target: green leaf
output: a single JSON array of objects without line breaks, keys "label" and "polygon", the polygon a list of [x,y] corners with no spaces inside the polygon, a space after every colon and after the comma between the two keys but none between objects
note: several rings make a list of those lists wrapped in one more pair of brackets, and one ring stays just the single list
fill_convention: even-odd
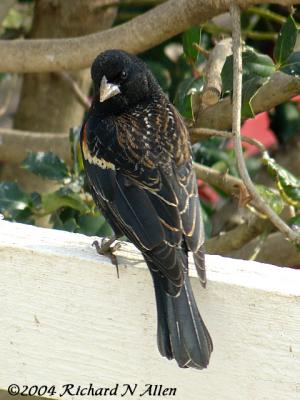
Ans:
[{"label": "green leaf", "polygon": [[71,218],[69,219],[65,222],[64,222],[63,226],[63,230],[65,230],[71,232],[75,232],[78,228],[77,222],[76,222],[75,218]]},{"label": "green leaf", "polygon": [[280,70],[281,71],[285,73],[293,76],[299,78],[300,76],[300,52],[295,52],[291,54],[281,67]]},{"label": "green leaf", "polygon": [[17,184],[12,182],[0,182],[0,211],[5,217],[14,219],[20,216],[26,209],[26,214],[31,205],[31,197],[27,193],[23,192]]},{"label": "green leaf", "polygon": [[61,160],[58,156],[51,152],[30,152],[22,164],[22,167],[30,171],[39,176],[53,180],[63,180],[69,176],[68,169],[64,161]]},{"label": "green leaf", "polygon": [[24,17],[20,11],[15,8],[11,8],[8,14],[2,23],[3,28],[10,29],[20,29],[22,26]]},{"label": "green leaf", "polygon": [[42,194],[42,208],[44,213],[50,214],[59,209],[65,207],[69,207],[73,209],[77,210],[81,213],[88,212],[89,208],[88,207],[78,193],[74,193],[74,192],[67,188],[64,187],[52,193]]},{"label": "green leaf", "polygon": [[255,115],[252,106],[252,101],[255,95],[259,89],[261,87],[270,79],[268,78],[257,76],[253,76],[253,77],[247,80],[243,83],[242,96],[242,106],[241,113],[242,111],[242,116],[246,118],[251,118]]},{"label": "green leaf", "polygon": [[194,119],[192,104],[192,95],[198,92],[202,89],[203,83],[203,78],[197,78],[191,77],[183,80],[178,86],[174,102],[180,113],[185,117],[190,119]]},{"label": "green leaf", "polygon": [[[253,49],[248,46],[246,50],[242,55],[243,61],[243,76],[242,99],[242,113],[244,117],[253,117],[254,115],[251,102],[258,90],[268,81],[270,76],[275,70],[274,64],[271,58],[266,55],[258,53]],[[221,74],[222,80],[222,87],[223,93],[228,92],[232,92],[233,88],[233,58],[231,54],[226,60]]]},{"label": "green leaf", "polygon": [[63,230],[65,231],[74,232],[78,230],[78,225],[75,218],[73,217],[71,217],[64,221],[59,217],[61,216],[55,216],[52,221],[53,221],[53,229]]},{"label": "green leaf", "polygon": [[289,220],[289,224],[295,224],[299,226],[300,229],[300,214],[298,214],[296,215]]},{"label": "green leaf", "polygon": [[293,51],[296,42],[297,36],[297,27],[294,18],[290,15],[282,27],[279,34],[274,50],[274,59],[278,65],[282,65],[286,61]]},{"label": "green leaf", "polygon": [[282,199],[277,191],[271,188],[267,187],[263,185],[256,185],[256,188],[259,193],[266,202],[277,214],[281,213],[284,207],[284,203]]},{"label": "green leaf", "polygon": [[97,235],[98,236],[109,236],[113,233],[110,227],[103,216],[98,212],[94,214],[92,214],[80,215],[78,219],[78,232],[86,235],[93,236]]},{"label": "green leaf", "polygon": [[37,209],[41,207],[41,196],[40,194],[36,192],[32,192],[30,195],[32,204],[35,209]]},{"label": "green leaf", "polygon": [[289,225],[291,226],[293,230],[298,231],[300,231],[300,214],[297,214],[288,221]]},{"label": "green leaf", "polygon": [[243,75],[247,77],[251,77],[253,75],[264,77],[269,77],[275,71],[275,67],[272,59],[268,56],[264,54],[260,54],[253,49],[249,47],[243,54]]},{"label": "green leaf", "polygon": [[282,198],[289,204],[293,205],[295,207],[300,208],[300,180],[288,171],[282,167],[273,159],[266,153],[265,153],[262,159],[263,164],[267,166],[267,169],[270,175],[274,180],[280,193]]},{"label": "green leaf", "polygon": [[[289,219],[288,223],[292,229],[294,231],[298,233],[299,235],[300,231],[300,214],[298,214],[296,215],[290,219]],[[296,244],[296,247],[299,252],[300,250],[300,245],[298,244]]]},{"label": "green leaf", "polygon": [[186,32],[183,33],[182,38],[183,47],[184,53],[189,64],[195,64],[198,59],[199,52],[197,51],[193,45],[193,43],[195,43],[199,44],[201,41],[201,28],[196,26],[189,28]]},{"label": "green leaf", "polygon": [[[269,56],[263,54],[257,53],[253,48],[247,47],[246,51],[242,53],[243,67],[243,85],[247,80],[251,79],[255,76],[264,78],[268,78],[275,70],[274,64],[272,60]],[[223,92],[231,92],[233,88],[233,57],[231,54],[226,60],[221,74],[222,80],[222,84]]]}]

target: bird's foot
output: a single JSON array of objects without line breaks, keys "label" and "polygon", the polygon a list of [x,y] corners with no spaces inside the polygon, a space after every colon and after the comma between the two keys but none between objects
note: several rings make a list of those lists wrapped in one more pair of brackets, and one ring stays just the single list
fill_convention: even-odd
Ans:
[{"label": "bird's foot", "polygon": [[97,240],[95,240],[92,244],[96,249],[97,253],[101,255],[107,256],[111,259],[112,263],[116,266],[118,279],[119,278],[119,274],[118,263],[116,255],[114,253],[121,247],[121,243],[120,242],[115,244],[112,244],[116,241],[116,237],[109,238],[111,239],[103,238],[101,241],[101,246]]}]

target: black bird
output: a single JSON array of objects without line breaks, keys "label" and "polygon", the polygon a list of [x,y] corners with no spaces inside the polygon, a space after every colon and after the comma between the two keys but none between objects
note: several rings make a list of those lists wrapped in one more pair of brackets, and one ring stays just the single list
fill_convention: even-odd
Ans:
[{"label": "black bird", "polygon": [[152,275],[155,290],[158,318],[157,339],[160,353],[169,359],[175,359],[180,367],[191,367],[201,369],[207,367],[213,347],[212,341],[197,308],[188,275],[188,251],[192,252],[201,283],[205,287],[206,280],[203,247],[204,237],[196,182],[192,166],[191,149],[188,132],[179,113],[169,101],[145,64],[137,57],[120,50],[108,50],[98,56],[92,64],[91,72],[94,88],[93,103],[81,131],[81,145],[85,169],[94,200],[111,225],[117,238],[125,234],[142,253]]}]

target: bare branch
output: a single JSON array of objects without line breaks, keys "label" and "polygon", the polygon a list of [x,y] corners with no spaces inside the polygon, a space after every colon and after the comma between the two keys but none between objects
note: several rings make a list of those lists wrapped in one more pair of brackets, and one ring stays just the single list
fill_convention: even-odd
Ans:
[{"label": "bare branch", "polygon": [[231,38],[226,38],[215,45],[214,49],[209,53],[209,57],[205,69],[205,82],[201,98],[203,106],[210,106],[216,104],[219,100],[221,95],[222,89],[222,82],[221,75],[222,69],[227,57],[232,53],[232,43]]},{"label": "bare branch", "polygon": [[77,83],[72,77],[70,74],[64,71],[60,71],[62,72],[57,72],[56,74],[65,81],[73,92],[75,96],[78,101],[85,109],[85,110],[89,110],[91,103],[87,97],[82,91]]},{"label": "bare branch", "polygon": [[3,80],[2,83],[1,88],[3,99],[3,104],[1,104],[0,109],[0,118],[6,114],[11,103],[14,95],[15,95],[16,85],[17,87],[18,76],[15,74],[7,74]]},{"label": "bare branch", "polygon": [[262,219],[255,215],[251,214],[250,219],[246,221],[230,231],[212,238],[206,241],[205,247],[206,253],[213,254],[226,255],[231,252],[239,249],[270,227],[273,227],[269,220],[265,219]]},{"label": "bare branch", "polygon": [[[230,139],[234,138],[234,134],[232,132],[228,131],[224,131],[206,128],[191,128],[189,131],[191,139],[191,142],[194,143],[202,139],[206,139],[212,137],[216,137],[216,136],[225,138]],[[265,152],[266,150],[265,146],[259,141],[253,138],[241,135],[241,137],[242,141],[248,143],[257,147],[261,152]]]},{"label": "bare branch", "polygon": [[[118,48],[134,53],[138,53],[146,50],[185,30],[192,25],[206,22],[215,16],[228,10],[231,0],[218,1],[212,0],[169,0],[160,5],[126,23],[108,30],[94,34],[74,38],[52,39],[16,40],[12,41],[4,40],[0,41],[0,71],[6,71],[22,73],[29,72],[45,72],[80,69],[88,67],[99,52],[112,48]],[[283,5],[300,4],[300,0],[264,0],[265,3],[275,3]],[[260,3],[260,0],[238,0],[239,4],[246,8]]]},{"label": "bare branch", "polygon": [[[300,267],[300,253],[298,249],[290,241],[286,240],[284,235],[280,232],[276,232],[268,236],[267,240],[263,243],[257,256],[255,260],[261,262],[287,267]],[[249,259],[255,250],[257,246],[259,239],[253,240],[241,248],[235,251],[231,251],[226,254],[228,256],[241,259]]]},{"label": "bare branch", "polygon": [[240,130],[241,122],[241,105],[242,83],[242,44],[240,26],[240,10],[239,6],[232,2],[230,9],[233,25],[233,100],[232,123],[232,128],[234,135],[234,143],[239,173],[256,205],[263,213],[267,215],[271,222],[284,234],[291,240],[295,242],[300,242],[300,235],[293,231],[273,210],[261,197],[257,191],[248,173],[243,154]]},{"label": "bare branch", "polygon": [[238,197],[240,196],[241,192],[244,193],[246,192],[246,188],[242,180],[226,173],[222,173],[218,171],[203,165],[197,163],[193,163],[193,165],[197,178],[201,179],[211,185],[221,189],[224,193]]},{"label": "bare branch", "polygon": [[209,58],[210,52],[210,51],[205,49],[205,48],[201,46],[197,43],[193,43],[193,47],[201,54],[207,59]]}]

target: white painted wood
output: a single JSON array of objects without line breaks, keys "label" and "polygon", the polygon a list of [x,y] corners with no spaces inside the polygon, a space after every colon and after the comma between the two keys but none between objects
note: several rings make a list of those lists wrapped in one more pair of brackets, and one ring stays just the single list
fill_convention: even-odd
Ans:
[{"label": "white painted wood", "polygon": [[[138,398],[147,383],[177,388],[176,400],[300,400],[300,271],[214,256],[207,256],[208,276],[209,281],[207,290],[201,289],[194,270],[191,270],[192,282],[200,309],[213,338],[215,347],[209,368],[204,371],[179,369],[174,362],[161,358],[156,347],[156,319],[153,288],[150,276],[139,253],[130,244],[123,244],[118,254],[120,264],[120,279],[117,278],[115,269],[107,258],[96,255],[91,245],[93,239],[86,236],[0,221],[0,389],[6,389],[11,382],[23,385],[56,385],[57,393],[61,392],[62,385],[68,383],[87,386],[91,383],[96,387],[112,387],[119,383],[117,399]],[[121,397],[122,384],[138,384],[136,395]],[[140,398],[159,398],[163,396],[145,396]]]}]

